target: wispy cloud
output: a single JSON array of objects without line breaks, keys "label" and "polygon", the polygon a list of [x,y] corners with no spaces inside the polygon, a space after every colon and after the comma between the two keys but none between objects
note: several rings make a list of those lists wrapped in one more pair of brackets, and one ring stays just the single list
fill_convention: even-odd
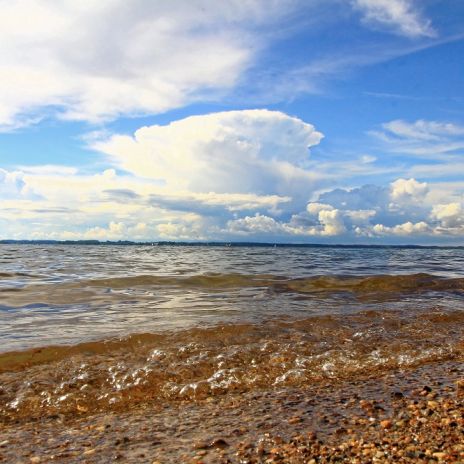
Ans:
[{"label": "wispy cloud", "polygon": [[404,138],[427,141],[434,141],[445,140],[449,137],[464,136],[464,126],[459,126],[453,123],[421,120],[417,120],[413,124],[402,120],[395,120],[383,124],[383,128],[392,134],[400,138]]},{"label": "wispy cloud", "polygon": [[373,130],[368,133],[384,143],[384,148],[390,152],[399,153],[416,156],[440,159],[440,156],[444,154],[451,154],[464,149],[464,126],[457,125],[449,122],[418,120],[412,123],[402,120],[395,120],[382,124],[381,130]]},{"label": "wispy cloud", "polygon": [[363,13],[363,21],[367,24],[376,27],[385,28],[401,35],[413,38],[424,37],[435,37],[437,34],[432,25],[431,20],[423,17],[412,0],[354,0],[353,5]]},{"label": "wispy cloud", "polygon": [[124,116],[158,113],[191,103],[204,88],[210,91],[233,87],[262,44],[258,31],[297,7],[293,0],[278,2],[225,0],[220,2],[199,1],[154,2],[146,0],[99,2],[43,2],[35,0],[13,0],[8,2],[2,2],[0,20],[0,131],[14,130],[37,122],[45,113],[67,119],[97,122]]}]

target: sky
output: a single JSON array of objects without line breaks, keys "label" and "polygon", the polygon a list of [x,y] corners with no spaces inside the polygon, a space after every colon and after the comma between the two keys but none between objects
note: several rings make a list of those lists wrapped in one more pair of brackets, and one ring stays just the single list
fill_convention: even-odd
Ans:
[{"label": "sky", "polygon": [[130,0],[0,0],[0,239],[242,241],[302,243],[464,245],[464,2],[453,0]]}]

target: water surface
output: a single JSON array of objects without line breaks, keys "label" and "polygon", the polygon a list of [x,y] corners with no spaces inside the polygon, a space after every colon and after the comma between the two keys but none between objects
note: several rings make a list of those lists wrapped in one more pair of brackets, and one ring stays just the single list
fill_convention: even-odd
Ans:
[{"label": "water surface", "polygon": [[120,246],[0,245],[0,352],[50,345],[63,345],[136,333],[208,327],[223,323],[258,323],[277,318],[301,319],[310,316],[344,314],[365,310],[400,310],[404,312],[440,307],[460,310],[463,306],[464,249],[360,248],[309,248],[161,246]]}]

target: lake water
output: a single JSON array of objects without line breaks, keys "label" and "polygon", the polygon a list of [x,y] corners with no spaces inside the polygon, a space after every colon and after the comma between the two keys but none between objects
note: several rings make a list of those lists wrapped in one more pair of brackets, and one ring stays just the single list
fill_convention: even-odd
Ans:
[{"label": "lake water", "polygon": [[426,309],[438,305],[450,309],[463,307],[462,286],[458,279],[464,277],[464,249],[352,248],[157,246],[113,246],[1,245],[0,250],[0,352],[47,345],[71,344],[129,334],[212,326],[222,323],[258,323],[278,318],[299,319],[309,316],[352,313],[362,310],[400,310],[406,314],[408,310]]},{"label": "lake water", "polygon": [[381,375],[390,371],[458,359],[464,355],[464,249],[248,247],[166,246],[112,246],[4,245],[0,247],[0,420],[9,423],[24,418],[61,414],[76,415],[127,409],[142,402],[191,401],[232,392],[248,392],[310,386],[322,382]]}]

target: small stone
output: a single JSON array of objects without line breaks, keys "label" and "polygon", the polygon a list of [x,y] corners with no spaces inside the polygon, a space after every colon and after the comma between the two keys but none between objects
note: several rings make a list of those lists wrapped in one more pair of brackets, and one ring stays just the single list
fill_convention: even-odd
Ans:
[{"label": "small stone", "polygon": [[419,394],[421,396],[427,396],[429,393],[433,392],[432,391],[431,387],[430,387],[426,385],[426,386],[423,387]]},{"label": "small stone", "polygon": [[316,440],[317,436],[315,432],[313,431],[309,431],[307,434],[307,438],[312,441]]},{"label": "small stone", "polygon": [[434,457],[441,460],[445,458],[446,454],[447,453],[441,452],[435,452],[431,455]]},{"label": "small stone", "polygon": [[392,426],[393,425],[391,420],[387,419],[380,421],[380,423],[381,427],[385,429],[390,429]]},{"label": "small stone", "polygon": [[205,449],[209,447],[208,443],[205,441],[197,441],[199,442],[195,442],[193,446],[194,449]]},{"label": "small stone", "polygon": [[229,446],[229,444],[222,438],[217,438],[212,441],[209,446],[211,447],[220,448],[224,448]]},{"label": "small stone", "polygon": [[362,408],[367,409],[372,407],[372,405],[370,401],[366,400],[360,400],[359,403]]},{"label": "small stone", "polygon": [[289,419],[288,418],[288,423],[291,424],[295,424],[300,423],[302,422],[302,418],[299,416],[294,416]]},{"label": "small stone", "polygon": [[31,456],[30,461],[33,464],[35,464],[40,463],[41,459],[40,457],[36,456],[32,457]]},{"label": "small stone", "polygon": [[461,380],[456,381],[457,394],[460,396],[464,394],[464,379],[459,379]]}]

